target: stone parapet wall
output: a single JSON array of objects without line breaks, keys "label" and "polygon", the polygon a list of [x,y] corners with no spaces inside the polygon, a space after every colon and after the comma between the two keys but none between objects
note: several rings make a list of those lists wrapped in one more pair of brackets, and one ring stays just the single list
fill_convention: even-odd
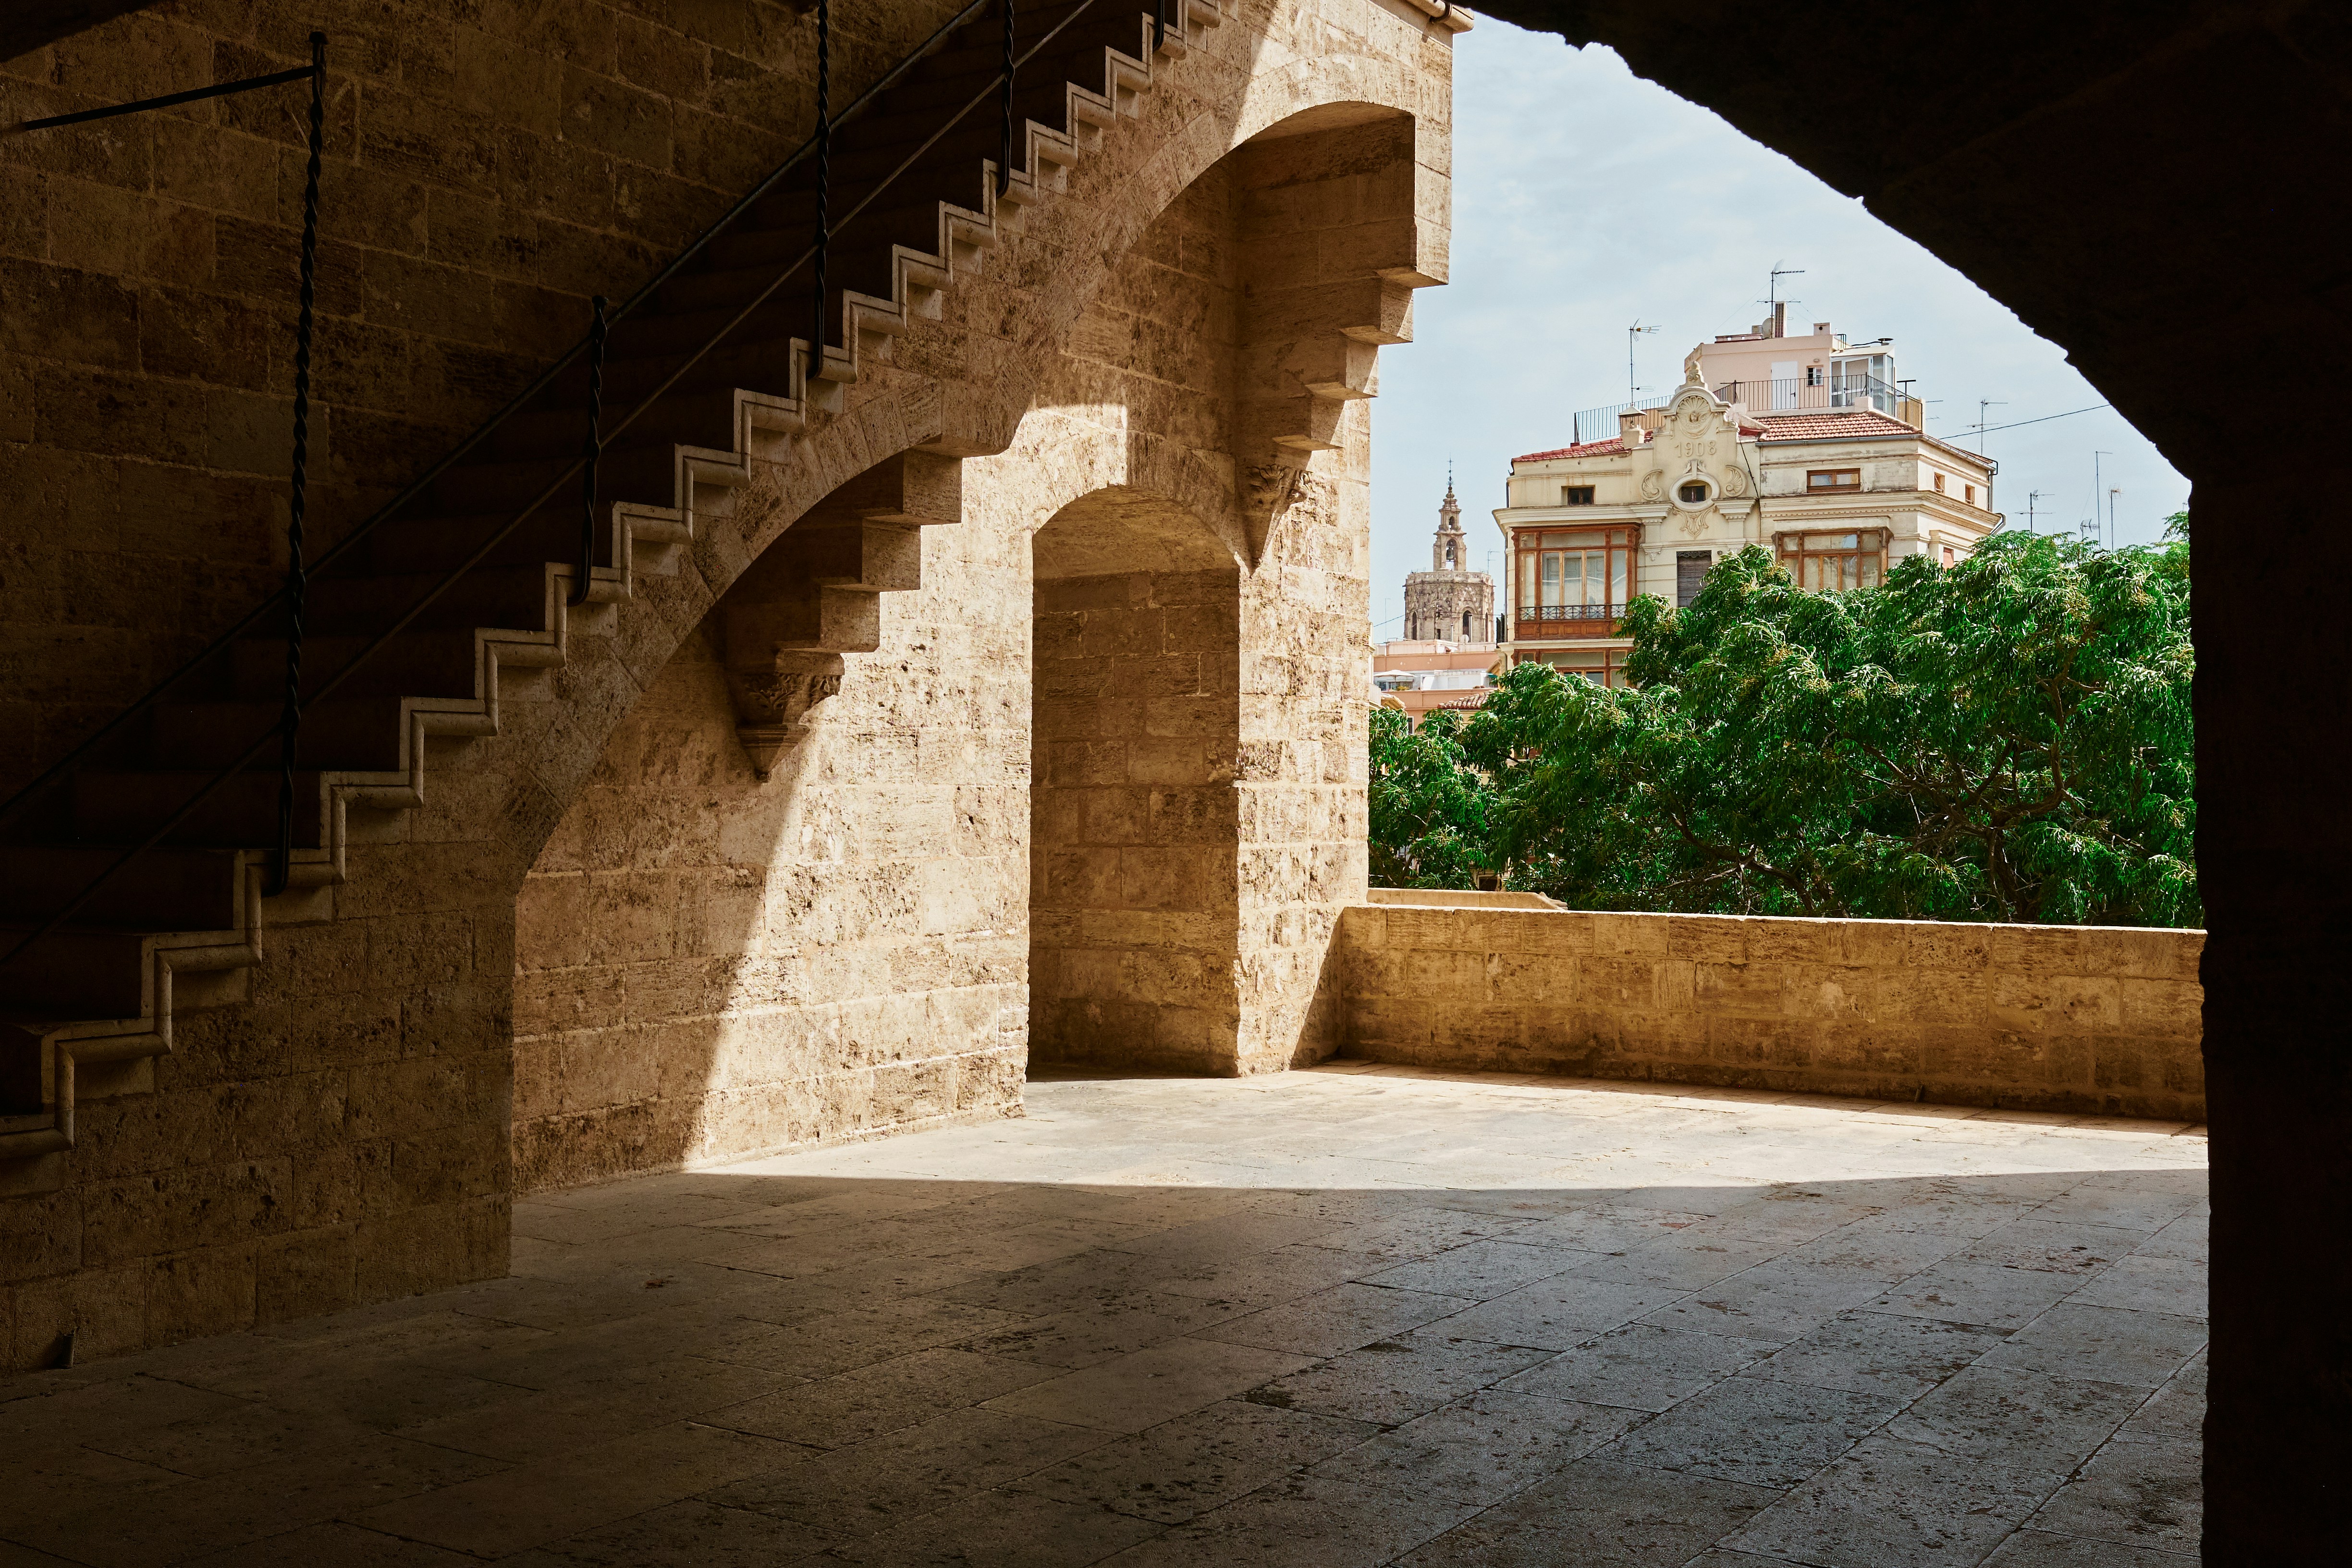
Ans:
[{"label": "stone parapet wall", "polygon": [[1344,1012],[1342,1054],[1381,1061],[1507,1069],[1956,1103],[2202,1120],[2204,1113],[2199,964],[2205,933],[2196,931],[1381,906],[1351,907],[1341,923],[1335,963]]}]

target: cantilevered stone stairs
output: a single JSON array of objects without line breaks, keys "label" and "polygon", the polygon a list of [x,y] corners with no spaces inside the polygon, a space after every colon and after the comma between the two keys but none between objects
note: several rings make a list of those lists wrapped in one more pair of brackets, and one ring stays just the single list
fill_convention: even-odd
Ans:
[{"label": "cantilevered stone stairs", "polygon": [[[832,139],[829,196],[834,223],[873,200],[830,246],[823,345],[812,366],[806,338],[814,308],[806,267],[772,287],[814,240],[816,161],[803,161],[614,331],[601,382],[606,426],[654,397],[603,453],[592,578],[579,611],[567,607],[581,567],[577,489],[557,496],[487,549],[516,510],[559,481],[582,451],[590,387],[579,363],[436,479],[429,491],[309,586],[302,665],[312,690],[394,630],[395,634],[303,716],[289,890],[265,900],[279,787],[274,748],[221,788],[0,973],[0,1196],[26,1163],[72,1147],[78,1074],[86,1092],[131,1093],[152,1085],[152,1059],[171,1051],[174,1009],[233,1002],[236,973],[262,960],[265,921],[333,918],[304,892],[345,880],[348,814],[414,810],[425,802],[425,738],[497,735],[502,668],[562,666],[573,613],[629,613],[636,576],[730,508],[758,461],[781,459],[910,321],[939,315],[942,298],[1031,205],[1052,199],[1070,168],[1220,14],[1215,0],[1184,0],[1155,51],[1151,16],[1111,2],[1022,8],[1021,49],[1063,27],[1018,74],[1016,164],[998,191],[995,86],[1003,57],[1002,12],[985,12],[946,37]],[[918,585],[920,528],[957,519],[957,458],[914,450],[891,457],[803,517],[720,603],[727,669],[746,749],[763,777],[811,706],[838,686],[841,654],[878,646],[878,595]],[[0,949],[52,919],[278,722],[285,668],[284,637],[274,628],[226,646],[200,676],[209,689],[174,691],[9,822],[0,858]],[[933,139],[950,115],[983,95],[987,102]]]}]

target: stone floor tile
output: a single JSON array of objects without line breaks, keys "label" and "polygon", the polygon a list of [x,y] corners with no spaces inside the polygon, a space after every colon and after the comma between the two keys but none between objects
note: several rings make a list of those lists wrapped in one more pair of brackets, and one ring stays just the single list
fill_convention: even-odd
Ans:
[{"label": "stone floor tile", "polygon": [[2206,1195],[2201,1186],[2194,1193],[2167,1191],[2149,1183],[2137,1182],[2122,1185],[2084,1183],[2054,1197],[2034,1211],[2033,1219],[2094,1224],[2153,1234],[2199,1205]]},{"label": "stone floor tile", "polygon": [[1684,1293],[1675,1288],[1591,1279],[1578,1272],[1559,1274],[1464,1310],[1444,1320],[1444,1331],[1448,1336],[1563,1351],[1676,1300]]},{"label": "stone floor tile", "polygon": [[969,1408],[824,1454],[802,1463],[761,1474],[706,1494],[703,1500],[797,1521],[845,1537],[878,1533],[907,1518],[938,1510],[974,1492],[1020,1479],[1114,1440],[1100,1430]]},{"label": "stone floor tile", "polygon": [[[337,1521],[330,1521],[236,1545],[185,1561],[194,1568],[319,1568],[331,1563],[336,1568],[467,1568],[480,1561],[466,1554]],[[0,1568],[31,1568],[33,1558],[21,1564],[0,1547]],[[43,1562],[58,1563],[63,1559],[41,1558]]]},{"label": "stone floor tile", "polygon": [[1935,1568],[1978,1562],[2035,1510],[2066,1478],[2063,1465],[2033,1470],[1958,1463],[1945,1452],[1877,1434],[1790,1492],[1766,1494],[1776,1500],[1719,1542],[1724,1549],[1769,1557],[1783,1556],[1822,1568]]},{"label": "stone floor tile", "polygon": [[2194,1555],[2153,1549],[2120,1545],[2113,1542],[2057,1534],[2036,1529],[2025,1529],[2010,1535],[1985,1562],[1985,1568],[2182,1568],[2197,1560]]},{"label": "stone floor tile", "polygon": [[2162,1386],[2127,1419],[2116,1435],[2120,1437],[2144,1441],[2167,1439],[2195,1443],[2200,1442],[2206,1408],[2206,1352],[2201,1352]]},{"label": "stone floor tile", "polygon": [[1641,1412],[1489,1390],[1470,1394],[1394,1428],[1318,1465],[1309,1473],[1333,1479],[1393,1487],[1402,1491],[1440,1492],[1468,1505],[1486,1506],[1599,1449],[1646,1417]]},{"label": "stone floor tile", "polygon": [[1104,1568],[1370,1568],[1391,1562],[1461,1520],[1469,1510],[1446,1499],[1399,1492],[1391,1488],[1314,1477],[1289,1479],[1260,1489],[1108,1559]]},{"label": "stone floor tile", "polygon": [[1484,1240],[1465,1244],[1429,1257],[1364,1276],[1369,1283],[1474,1300],[1486,1300],[1563,1272],[1572,1259],[1551,1248],[1508,1240]]},{"label": "stone floor tile", "polygon": [[1622,1254],[1643,1248],[1713,1217],[1711,1214],[1687,1210],[1664,1210],[1627,1205],[1612,1205],[1570,1213],[1514,1232],[1514,1241],[1597,1254]]},{"label": "stone floor tile", "polygon": [[1948,1259],[1906,1280],[1863,1304],[1867,1310],[1965,1323],[2007,1331],[2020,1329],[2072,1293],[2079,1282],[2069,1276],[2045,1271]]},{"label": "stone floor tile", "polygon": [[1549,1358],[1541,1350],[1447,1339],[1443,1322],[1432,1328],[1379,1342],[1251,1390],[1248,1397],[1256,1403],[1390,1426],[1403,1423]]},{"label": "stone floor tile", "polygon": [[1430,1541],[1398,1563],[1398,1568],[1555,1568],[1570,1562],[1577,1568],[1679,1568],[1772,1501],[1779,1494],[1768,1489],[1626,1466],[1595,1457],[1577,1462]]},{"label": "stone floor tile", "polygon": [[2103,1270],[2143,1244],[2148,1233],[2088,1222],[2039,1217],[2044,1209],[1996,1229],[1952,1255],[1958,1263],[1993,1264],[2014,1268],[2046,1271],[2085,1278]]},{"label": "stone floor tile", "polygon": [[2033,1527],[2059,1533],[2183,1552],[2196,1551],[2201,1533],[2201,1446],[2189,1442],[2127,1442],[2119,1438],[2109,1442],[2032,1518]]},{"label": "stone floor tile", "polygon": [[1864,1229],[1850,1224],[1801,1245],[1785,1255],[1790,1262],[1864,1270],[1889,1283],[1905,1279],[1970,1244],[1969,1239],[1938,1229]]},{"label": "stone floor tile", "polygon": [[1982,1357],[1981,1367],[2020,1367],[2063,1376],[2153,1388],[2169,1380],[2207,1342],[2207,1329],[2201,1321],[2161,1313],[2081,1304],[2071,1300],[2051,1309]]},{"label": "stone floor tile", "polygon": [[1783,1258],[1764,1262],[1645,1314],[1641,1321],[1654,1325],[1759,1339],[1792,1340],[1801,1338],[1845,1310],[1875,1298],[1886,1283],[1880,1274],[1870,1269],[1804,1263]]},{"label": "stone floor tile", "polygon": [[704,1350],[696,1353],[811,1379],[835,1375],[878,1362],[982,1336],[1025,1322],[1022,1316],[931,1297],[916,1297],[807,1319],[784,1327],[747,1326],[747,1331],[721,1351]]},{"label": "stone floor tile", "polygon": [[1502,1384],[1506,1391],[1659,1412],[1763,1358],[1780,1347],[1779,1342],[1671,1329],[1637,1323],[1593,1338]]},{"label": "stone floor tile", "polygon": [[1241,1314],[1239,1305],[1151,1292],[1138,1292],[1076,1310],[1034,1318],[1009,1317],[1009,1326],[961,1342],[959,1348],[1065,1370],[1085,1368],[1200,1331],[1204,1332]]},{"label": "stone floor tile", "polygon": [[2089,1457],[2147,1398],[2144,1389],[2112,1383],[2055,1376],[2031,1369],[1990,1366],[1983,1358],[1911,1405],[1887,1426],[1889,1436],[1969,1460],[1976,1466],[2014,1465],[2035,1473],[2053,1466],[2063,1474]]},{"label": "stone floor tile", "polygon": [[269,1462],[366,1447],[377,1434],[335,1415],[310,1411],[289,1410],[267,1404],[249,1404],[229,1410],[189,1417],[161,1427],[90,1435],[82,1446],[121,1458],[190,1477],[215,1477]]},{"label": "stone floor tile", "polygon": [[924,1421],[1053,1376],[1051,1370],[1035,1364],[951,1349],[936,1349],[905,1356],[709,1413],[703,1419],[735,1431],[823,1448],[837,1447]]},{"label": "stone floor tile", "polygon": [[[668,1504],[499,1560],[500,1568],[765,1568],[769,1564],[808,1561],[841,1538],[792,1521],[691,1500]],[[449,1563],[479,1563],[478,1558],[452,1558]]]},{"label": "stone floor tile", "polygon": [[76,1509],[39,1510],[10,1521],[5,1531],[18,1542],[105,1568],[188,1556],[277,1535],[373,1505],[461,1485],[499,1468],[492,1461],[378,1434],[364,1446],[321,1455],[301,1455],[236,1472],[233,1479],[191,1479],[165,1487],[92,1496]]},{"label": "stone floor tile", "polygon": [[1694,1394],[1611,1445],[1606,1457],[1621,1462],[1784,1489],[1794,1486],[1837,1458],[1903,1407],[1901,1397],[1734,1376]]},{"label": "stone floor tile", "polygon": [[1308,1364],[1309,1358],[1286,1352],[1187,1338],[1171,1341],[1083,1369],[1039,1381],[989,1401],[986,1408],[1115,1432],[1135,1432],[1199,1409]]},{"label": "stone floor tile", "polygon": [[1299,1244],[1223,1261],[1206,1259],[1176,1265],[1160,1282],[1160,1290],[1230,1305],[1244,1312],[1283,1304],[1382,1270],[1387,1265],[1381,1259],[1316,1245]]},{"label": "stone floor tile", "polygon": [[596,1375],[568,1380],[557,1387],[478,1406],[451,1416],[415,1423],[401,1428],[403,1436],[492,1458],[522,1463],[725,1409],[802,1384],[806,1380],[757,1367],[693,1356],[670,1356],[639,1364],[606,1367]]},{"label": "stone floor tile", "polygon": [[2202,1321],[2208,1316],[2208,1269],[2203,1258],[2176,1258],[2136,1254],[2120,1260],[2070,1298],[2069,1305],[2098,1306],[2151,1311]]},{"label": "stone floor tile", "polygon": [[1702,1289],[1781,1255],[1781,1249],[1770,1243],[1730,1240],[1710,1237],[1687,1237],[1655,1242],[1626,1253],[1579,1263],[1569,1271],[1579,1278],[1670,1288],[1681,1292]]},{"label": "stone floor tile", "polygon": [[1444,1318],[1450,1321],[1470,1302],[1461,1298],[1367,1283],[1348,1283],[1277,1306],[1238,1317],[1197,1331],[1200,1338],[1315,1356],[1337,1356],[1374,1342]]},{"label": "stone floor tile", "polygon": [[351,1523],[482,1556],[499,1556],[536,1547],[695,1496],[767,1469],[806,1461],[810,1450],[734,1431],[684,1422],[583,1449],[346,1515]]},{"label": "stone floor tile", "polygon": [[1744,1375],[1822,1387],[1894,1395],[1908,1400],[1928,1390],[1967,1366],[2006,1338],[2002,1331],[1972,1325],[1867,1311],[1848,1311],[1750,1367]]},{"label": "stone floor tile", "polygon": [[1401,1263],[1427,1258],[1469,1243],[1508,1237],[1541,1217],[1534,1214],[1497,1215],[1433,1205],[1424,1202],[1415,1203],[1408,1212],[1395,1213],[1346,1224],[1319,1238],[1317,1244]]},{"label": "stone floor tile", "polygon": [[1222,1263],[1327,1237],[1339,1227],[1335,1222],[1300,1215],[1262,1210],[1244,1214],[1222,1215],[1160,1230],[1121,1244],[1121,1250],[1183,1264]]},{"label": "stone floor tile", "polygon": [[1158,1289],[1171,1269],[1165,1260],[1100,1248],[1063,1260],[990,1275],[940,1289],[935,1294],[963,1304],[1030,1316],[1045,1316]]},{"label": "stone floor tile", "polygon": [[2138,1247],[2133,1256],[2142,1258],[2173,1258],[2203,1261],[2210,1256],[2210,1205],[2200,1205],[2197,1208],[2182,1215],[2157,1232]]},{"label": "stone floor tile", "polygon": [[1222,1402],[1095,1448],[1011,1485],[1068,1503],[1098,1506],[1163,1523],[1178,1523],[1339,1454],[1344,1458],[1381,1431],[1372,1425],[1235,1400]]},{"label": "stone floor tile", "polygon": [[1159,1534],[1164,1527],[1110,1510],[1064,1503],[1034,1494],[991,1491],[903,1523],[887,1532],[836,1546],[829,1559],[869,1568],[1076,1568],[1114,1557],[1124,1548]]}]

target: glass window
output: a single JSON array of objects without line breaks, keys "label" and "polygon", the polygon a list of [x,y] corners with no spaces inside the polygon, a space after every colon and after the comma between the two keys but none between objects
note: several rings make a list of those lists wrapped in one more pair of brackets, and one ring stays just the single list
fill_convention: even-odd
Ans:
[{"label": "glass window", "polygon": [[1681,486],[1678,494],[1685,503],[1700,503],[1708,500],[1708,488],[1704,482],[1694,482]]},{"label": "glass window", "polygon": [[1535,625],[1523,627],[1520,636],[1575,635],[1563,626],[1548,627],[1541,623],[1607,623],[1622,613],[1630,595],[1632,557],[1635,531],[1630,527],[1568,531],[1526,531],[1517,535],[1518,620]]},{"label": "glass window", "polygon": [[1591,486],[1565,486],[1563,489],[1562,504],[1571,506],[1594,504],[1595,487]]},{"label": "glass window", "polygon": [[1577,676],[1603,687],[1622,688],[1627,684],[1622,672],[1622,662],[1630,650],[1618,648],[1563,649],[1527,650],[1518,655],[1517,662],[1538,662],[1547,664],[1567,675]]},{"label": "glass window", "polygon": [[1810,491],[1852,489],[1859,489],[1861,486],[1859,468],[1841,468],[1826,470],[1809,470],[1807,476],[1807,488]]},{"label": "glass window", "polygon": [[1882,529],[1839,533],[1783,534],[1776,538],[1778,560],[1801,587],[1815,592],[1841,592],[1876,585],[1885,575],[1885,533]]}]

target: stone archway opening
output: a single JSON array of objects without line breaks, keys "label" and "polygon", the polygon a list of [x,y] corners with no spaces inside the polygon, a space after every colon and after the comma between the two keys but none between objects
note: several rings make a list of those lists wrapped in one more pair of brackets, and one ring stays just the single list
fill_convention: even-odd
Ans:
[{"label": "stone archway opening", "polygon": [[1092,1062],[1191,1072],[1232,1073],[1239,1016],[1238,799],[1232,786],[1240,744],[1240,569],[1230,550],[1187,508],[1123,486],[1097,490],[1063,508],[1034,537],[1033,705],[1030,874],[1030,1060],[1033,1067]]}]

